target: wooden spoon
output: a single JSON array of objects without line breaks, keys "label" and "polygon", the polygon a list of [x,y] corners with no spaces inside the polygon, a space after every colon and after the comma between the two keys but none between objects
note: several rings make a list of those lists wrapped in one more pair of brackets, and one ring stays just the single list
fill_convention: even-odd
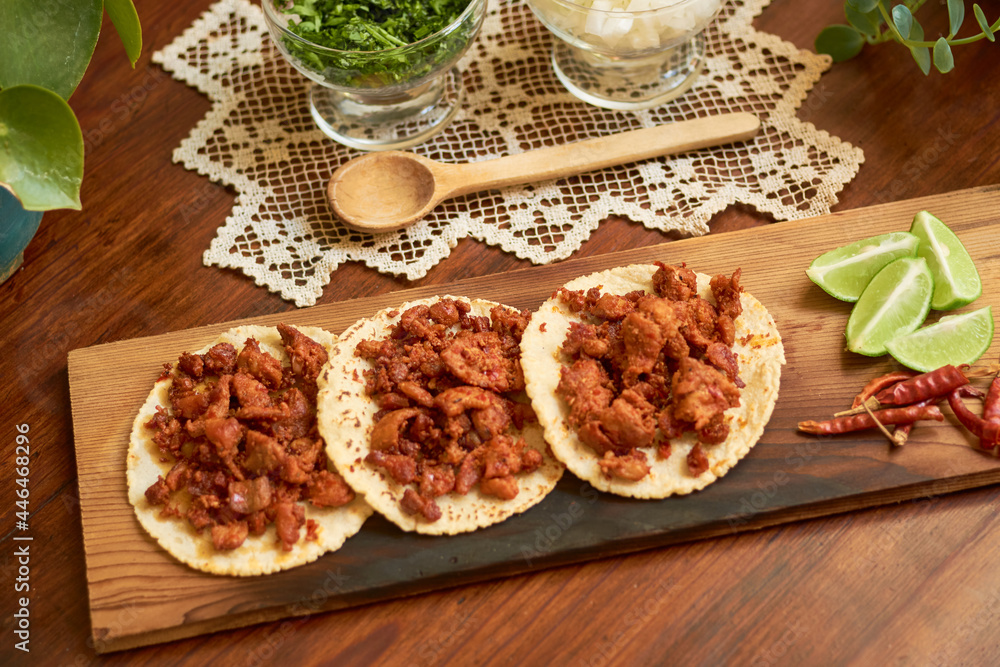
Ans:
[{"label": "wooden spoon", "polygon": [[752,138],[759,131],[760,121],[754,114],[732,113],[656,126],[522,153],[486,161],[460,164],[441,163],[409,152],[391,151],[370,153],[344,163],[333,174],[327,187],[327,197],[334,212],[347,226],[358,231],[378,233],[405,228],[425,216],[444,200],[477,191],[564,177],[639,160]]}]

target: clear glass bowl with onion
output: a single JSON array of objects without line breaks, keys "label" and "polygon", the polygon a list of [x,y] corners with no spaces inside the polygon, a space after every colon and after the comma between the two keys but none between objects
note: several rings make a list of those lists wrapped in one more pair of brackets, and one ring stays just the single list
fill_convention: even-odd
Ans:
[{"label": "clear glass bowl with onion", "polygon": [[705,60],[704,30],[719,12],[723,0],[527,0],[533,12],[555,37],[552,52],[552,62],[556,75],[567,89],[578,98],[600,107],[627,110],[643,109],[661,105],[680,96],[691,87],[704,68]]}]

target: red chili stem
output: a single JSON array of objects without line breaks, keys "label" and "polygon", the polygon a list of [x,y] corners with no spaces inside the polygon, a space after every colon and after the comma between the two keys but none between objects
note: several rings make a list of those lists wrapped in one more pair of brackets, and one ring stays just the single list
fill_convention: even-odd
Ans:
[{"label": "red chili stem", "polygon": [[898,446],[904,445],[908,439],[914,423],[904,423],[896,426],[893,431],[892,438],[893,443]]},{"label": "red chili stem", "polygon": [[929,398],[948,395],[955,389],[969,383],[968,377],[958,368],[952,365],[947,365],[932,371],[921,374],[897,383],[892,386],[877,393],[874,397],[880,405],[908,405]]},{"label": "red chili stem", "polygon": [[979,438],[981,446],[985,449],[994,449],[1000,442],[1000,421],[989,421],[974,414],[961,399],[961,393],[956,389],[948,395],[949,405],[962,425]]},{"label": "red chili stem", "polygon": [[[973,385],[969,384],[961,386],[956,390],[960,392],[961,397],[972,398],[984,399],[987,393]],[[938,397],[941,401],[945,397]]]},{"label": "red chili stem", "polygon": [[880,391],[897,383],[913,377],[919,374],[915,371],[909,370],[898,370],[875,378],[868,382],[856,396],[852,404],[852,409],[860,407],[862,403]]},{"label": "red chili stem", "polygon": [[884,434],[889,441],[895,443],[893,439],[893,434],[888,429],[877,417],[864,401],[862,405],[869,417],[873,420],[874,424],[880,432]]},{"label": "red chili stem", "polygon": [[910,423],[920,420],[928,420],[943,421],[944,417],[937,405],[913,405],[879,410],[873,413],[874,417],[866,413],[838,417],[820,422],[810,420],[799,422],[798,427],[801,431],[814,434],[838,434],[867,429],[876,426],[876,421],[884,425],[890,425]]}]

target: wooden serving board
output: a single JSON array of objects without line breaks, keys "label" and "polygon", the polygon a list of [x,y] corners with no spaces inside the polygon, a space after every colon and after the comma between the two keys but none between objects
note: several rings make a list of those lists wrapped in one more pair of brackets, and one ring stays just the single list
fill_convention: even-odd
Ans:
[{"label": "wooden serving board", "polygon": [[[1000,310],[1000,185],[900,202],[748,230],[710,236],[431,287],[76,350],[69,354],[69,372],[93,638],[100,651],[113,651],[281,618],[305,615],[574,562],[1000,482],[1000,461],[978,450],[975,441],[951,420],[915,428],[909,445],[894,449],[876,432],[821,439],[797,433],[795,424],[802,419],[821,419],[846,406],[867,380],[893,366],[891,359],[870,359],[843,351],[843,331],[851,306],[830,297],[808,280],[803,271],[816,255],[866,236],[908,228],[915,211],[927,208],[952,226],[976,260],[985,287],[981,298],[963,311],[989,304]],[[656,501],[638,501],[602,494],[568,474],[540,505],[497,526],[457,537],[426,537],[405,533],[375,516],[339,551],[292,571],[252,578],[232,578],[199,573],[170,558],[140,527],[126,498],[125,457],[132,420],[164,363],[213,339],[220,331],[242,323],[318,325],[339,333],[359,318],[409,299],[443,293],[493,299],[520,308],[534,308],[570,278],[615,266],[656,261],[680,263],[710,275],[743,268],[743,285],[770,309],[784,338],[787,360],[773,417],[755,449],[722,480],[693,495]],[[995,342],[982,361],[997,359],[1000,344]]]}]

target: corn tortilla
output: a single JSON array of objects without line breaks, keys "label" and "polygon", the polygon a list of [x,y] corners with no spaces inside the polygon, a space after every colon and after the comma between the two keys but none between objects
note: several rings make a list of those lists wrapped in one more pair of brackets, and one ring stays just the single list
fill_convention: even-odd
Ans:
[{"label": "corn tortilla", "polygon": [[[671,441],[672,454],[665,460],[652,448],[642,448],[652,469],[644,479],[633,481],[607,477],[598,464],[599,457],[593,449],[581,442],[566,420],[569,413],[566,403],[556,393],[562,366],[560,349],[572,321],[582,321],[580,315],[572,313],[567,305],[557,298],[550,298],[534,313],[522,339],[522,366],[528,394],[554,454],[571,472],[600,490],[619,495],[640,498],[659,498],[690,493],[703,488],[723,475],[747,454],[760,437],[771,414],[778,395],[781,369],[785,359],[780,335],[770,314],[757,299],[743,291],[741,295],[742,313],[737,319],[734,351],[738,358],[740,376],[747,386],[741,390],[740,405],[725,412],[730,420],[730,434],[723,443],[703,447],[709,463],[708,470],[696,477],[690,474],[686,460],[696,441],[693,431]],[[564,285],[568,290],[585,290],[600,286],[602,293],[623,294],[640,289],[654,295],[652,278],[656,265],[631,265],[580,277]],[[709,286],[710,276],[697,274],[699,295],[715,304]]]},{"label": "corn tortilla", "polygon": [[[214,548],[209,530],[199,533],[183,518],[161,515],[161,507],[149,504],[145,496],[146,489],[169,471],[174,462],[161,460],[163,456],[152,439],[153,431],[144,426],[153,416],[159,404],[169,409],[168,392],[173,382],[172,375],[158,380],[133,423],[127,460],[127,482],[129,499],[143,528],[171,555],[195,569],[215,574],[249,576],[275,572],[314,561],[326,552],[339,549],[347,538],[357,533],[372,511],[360,497],[341,507],[321,508],[304,501],[299,502],[305,507],[305,517],[318,523],[317,541],[305,540],[305,530],[300,530],[300,539],[288,553],[281,548],[273,522],[261,536],[249,535],[241,546],[233,550],[221,551]],[[203,354],[216,343],[229,342],[240,352],[247,338],[255,338],[263,349],[286,366],[289,362],[276,327],[243,326],[229,330],[196,353]],[[331,352],[336,337],[322,329],[311,327],[295,327]]]},{"label": "corn tortilla", "polygon": [[519,490],[516,498],[505,500],[480,493],[478,484],[465,495],[450,492],[434,499],[442,513],[441,518],[433,522],[405,513],[400,504],[406,486],[398,483],[383,470],[363,461],[370,451],[370,436],[378,409],[373,399],[366,394],[364,371],[372,368],[371,362],[354,354],[357,345],[361,340],[386,338],[405,310],[417,305],[429,305],[441,299],[462,300],[472,305],[471,315],[489,316],[491,308],[500,304],[484,300],[445,296],[407,302],[394,309],[386,309],[355,324],[341,335],[330,356],[330,362],[318,379],[319,389],[318,404],[320,432],[327,444],[327,455],[348,484],[378,512],[404,530],[433,535],[448,535],[468,532],[500,522],[537,504],[552,490],[562,475],[563,467],[552,455],[544,441],[541,427],[536,423],[526,424],[521,433],[528,446],[540,451],[544,462],[536,471],[516,475]]}]

